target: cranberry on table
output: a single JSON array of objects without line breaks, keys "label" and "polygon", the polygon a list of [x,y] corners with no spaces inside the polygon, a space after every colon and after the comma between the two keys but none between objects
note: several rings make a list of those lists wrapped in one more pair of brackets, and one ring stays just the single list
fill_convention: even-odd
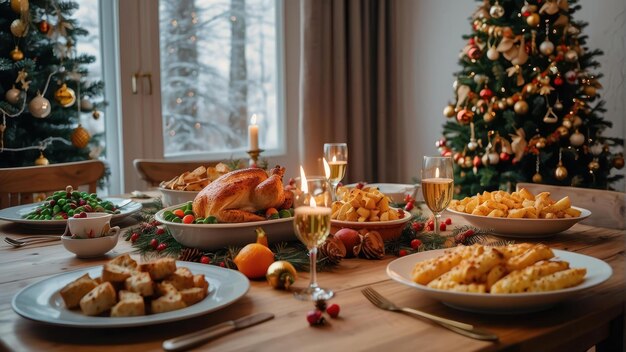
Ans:
[{"label": "cranberry on table", "polygon": [[445,220],[445,224],[448,225],[452,224],[452,219],[450,218],[446,218]]},{"label": "cranberry on table", "polygon": [[131,235],[130,239],[132,243],[136,242],[140,235],[139,233],[135,232]]},{"label": "cranberry on table", "polygon": [[403,249],[401,249],[400,251],[399,249],[398,256],[401,257],[406,256],[408,254],[407,250]]},{"label": "cranberry on table", "polygon": [[157,246],[156,250],[160,252],[161,251],[165,250],[167,248],[167,244],[165,243],[161,243]]},{"label": "cranberry on table", "polygon": [[200,258],[200,262],[203,264],[210,264],[210,258],[207,256],[203,256]]},{"label": "cranberry on table", "polygon": [[333,318],[337,318],[339,314],[340,310],[340,309],[339,305],[335,304],[331,304],[331,305],[327,307],[326,311],[329,315],[329,316]]},{"label": "cranberry on table", "polygon": [[308,321],[310,325],[317,325],[321,323],[322,319],[322,313],[321,311],[316,309],[316,310],[309,311],[307,314],[307,321]]},{"label": "cranberry on table", "polygon": [[442,222],[439,226],[440,231],[446,231],[446,229],[447,227],[445,222]]},{"label": "cranberry on table", "polygon": [[412,249],[416,250],[416,249],[420,247],[422,243],[419,239],[413,239],[410,244]]},{"label": "cranberry on table", "polygon": [[150,246],[154,248],[155,250],[159,246],[159,242],[155,239],[153,238],[150,242]]}]

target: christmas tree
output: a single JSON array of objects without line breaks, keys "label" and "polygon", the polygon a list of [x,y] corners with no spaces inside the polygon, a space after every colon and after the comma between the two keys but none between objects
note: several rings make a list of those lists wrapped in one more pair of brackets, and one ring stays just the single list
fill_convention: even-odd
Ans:
[{"label": "christmas tree", "polygon": [[472,33],[465,37],[467,44],[460,54],[461,71],[457,73],[454,85],[457,100],[444,108],[444,115],[450,119],[444,125],[443,138],[436,142],[442,154],[453,156],[455,163],[455,181],[458,196],[470,196],[486,190],[511,189],[518,181],[604,189],[623,176],[610,174],[612,168],[621,169],[624,164],[622,139],[605,137],[601,133],[612,124],[603,119],[604,104],[599,95],[601,75],[592,71],[600,65],[593,59],[603,53],[598,50],[589,50],[586,46],[586,36],[581,33],[586,23],[575,21],[573,15],[580,7],[575,0],[484,0],[472,17]]},{"label": "christmas tree", "polygon": [[88,131],[78,124],[81,113],[93,114],[94,119],[99,117],[98,106],[93,99],[102,95],[103,85],[101,81],[89,82],[84,79],[88,74],[87,64],[94,62],[95,57],[77,53],[75,47],[78,39],[88,34],[71,16],[78,7],[77,3],[69,1],[41,0],[13,0],[0,2],[0,115],[0,167],[26,166],[36,164],[57,163],[89,159],[90,145],[98,143],[98,136],[90,136]]}]

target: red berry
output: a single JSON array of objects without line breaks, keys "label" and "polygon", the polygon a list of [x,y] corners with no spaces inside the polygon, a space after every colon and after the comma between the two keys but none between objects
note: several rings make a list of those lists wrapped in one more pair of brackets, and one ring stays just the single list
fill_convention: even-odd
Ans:
[{"label": "red berry", "polygon": [[153,237],[150,242],[150,246],[155,249],[159,246],[159,242],[155,239]]},{"label": "red berry", "polygon": [[470,236],[474,235],[474,230],[470,229],[469,229],[465,232],[465,236],[467,237],[471,237]]},{"label": "red berry", "polygon": [[193,215],[189,214],[183,217],[183,223],[188,224],[192,224],[195,219]]},{"label": "red berry", "polygon": [[413,230],[417,232],[421,231],[423,228],[423,224],[418,222],[415,222],[411,225]]},{"label": "red berry", "polygon": [[426,224],[428,226],[433,227],[434,225],[434,218],[433,220],[432,218],[428,220]]},{"label": "red berry", "polygon": [[404,199],[405,204],[406,203],[409,203],[413,201],[412,196],[409,194],[407,194]]},{"label": "red berry", "polygon": [[418,239],[413,239],[410,244],[411,248],[415,250],[419,247],[421,246],[422,242]]},{"label": "red berry", "polygon": [[173,211],[173,215],[174,214],[180,218],[183,218],[185,215],[183,210],[181,209],[177,209]]},{"label": "red berry", "polygon": [[156,250],[160,252],[161,251],[165,250],[167,248],[167,244],[166,243],[162,243],[157,246]]},{"label": "red berry", "polygon": [[433,231],[434,229],[434,225],[432,224],[428,224],[426,227],[426,231]]},{"label": "red berry", "polygon": [[400,251],[399,249],[398,256],[401,257],[406,256],[408,254],[407,250],[403,249],[401,249]]},{"label": "red berry", "polygon": [[132,240],[130,241],[134,243],[136,242],[140,235],[139,233],[135,232],[131,235],[130,240]]},{"label": "red berry", "polygon": [[220,267],[225,267],[225,262],[221,261],[223,262],[220,262],[220,265],[219,263]]},{"label": "red berry", "polygon": [[446,227],[447,227],[445,222],[442,222],[439,226],[440,231],[446,231]]},{"label": "red berry", "polygon": [[156,220],[153,220],[150,224],[153,226],[158,226],[162,224],[158,221]]},{"label": "red berry", "polygon": [[340,310],[340,309],[339,305],[335,304],[331,304],[331,305],[327,307],[326,312],[333,318],[337,318],[339,314]]},{"label": "red berry", "polygon": [[307,321],[308,321],[310,325],[315,325],[320,324],[320,323],[322,319],[322,312],[316,309],[316,310],[309,311],[307,314]]},{"label": "red berry", "polygon": [[445,220],[445,224],[448,225],[452,224],[452,219],[450,218],[446,218]]},{"label": "red berry", "polygon": [[200,262],[203,264],[210,264],[210,260],[208,256],[203,256],[200,258]]},{"label": "red berry", "polygon": [[365,185],[363,182],[358,182],[355,187],[355,188],[359,189],[363,189]]},{"label": "red berry", "polygon": [[156,235],[160,235],[165,233],[166,232],[164,228],[158,227],[156,230]]},{"label": "red berry", "polygon": [[411,211],[412,210],[414,206],[413,202],[408,202],[405,206],[405,208],[403,208],[407,211]]}]

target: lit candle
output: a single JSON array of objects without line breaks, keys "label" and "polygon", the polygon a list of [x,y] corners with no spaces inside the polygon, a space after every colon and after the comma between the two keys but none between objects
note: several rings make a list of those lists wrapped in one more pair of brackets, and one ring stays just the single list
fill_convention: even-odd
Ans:
[{"label": "lit candle", "polygon": [[[295,214],[299,215],[316,216],[314,215],[323,216],[331,216],[331,208],[325,207],[318,207],[314,196],[310,195],[309,206],[301,206],[295,208]],[[307,180],[302,166],[300,166],[301,182],[300,190],[305,194],[309,193],[308,187]]]},{"label": "lit candle", "polygon": [[326,178],[329,179],[331,174],[330,168],[329,164],[325,158],[323,158],[323,164]]},{"label": "lit candle", "polygon": [[435,178],[439,178],[440,176],[439,168],[437,166],[435,174]]},{"label": "lit candle", "polygon": [[257,124],[257,118],[256,114],[253,114],[250,120],[250,124],[248,127],[249,150],[259,150],[259,142],[258,140],[259,128]]}]

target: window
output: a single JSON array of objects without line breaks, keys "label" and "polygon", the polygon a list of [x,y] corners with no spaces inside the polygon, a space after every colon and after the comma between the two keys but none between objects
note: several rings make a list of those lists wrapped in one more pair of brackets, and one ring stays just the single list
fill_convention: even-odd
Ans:
[{"label": "window", "polygon": [[248,150],[248,125],[252,115],[256,115],[259,128],[259,146],[267,151],[284,149],[284,122],[280,112],[279,85],[280,80],[277,13],[280,2],[276,0],[161,0],[159,4],[160,66],[161,107],[163,122],[163,148],[165,157],[191,156],[227,156]]}]

